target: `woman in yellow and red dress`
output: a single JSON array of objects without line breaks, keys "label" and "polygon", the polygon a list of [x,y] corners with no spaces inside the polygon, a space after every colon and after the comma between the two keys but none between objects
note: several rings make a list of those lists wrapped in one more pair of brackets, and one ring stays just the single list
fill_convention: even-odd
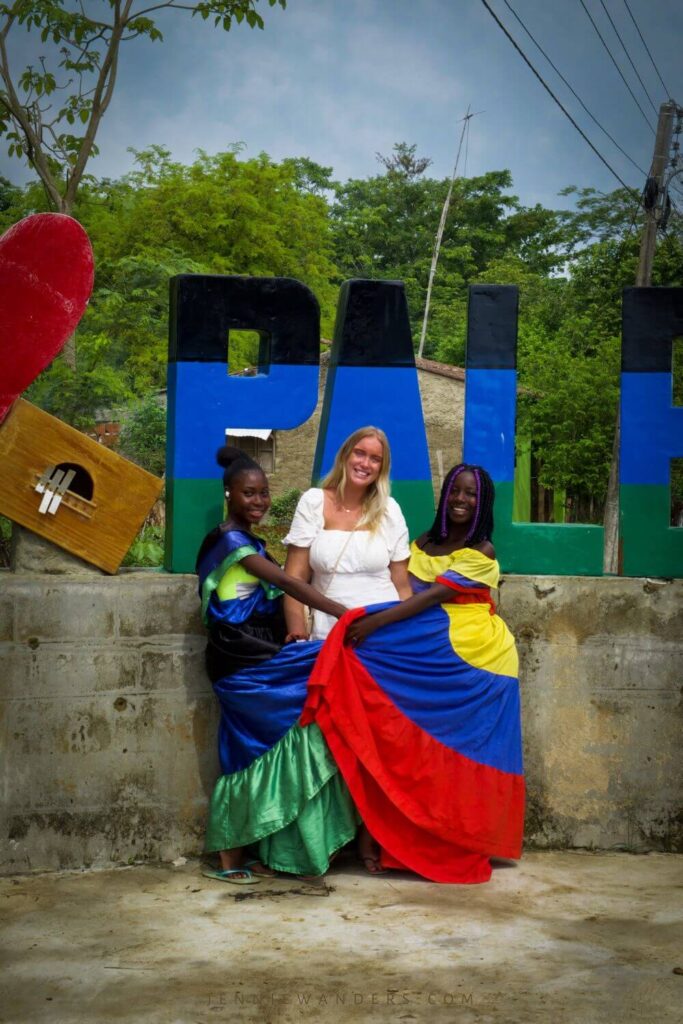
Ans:
[{"label": "woman in yellow and red dress", "polygon": [[318,722],[367,828],[381,848],[381,867],[407,868],[437,882],[486,882],[491,876],[490,857],[517,858],[521,855],[524,804],[517,652],[512,634],[496,612],[491,593],[499,584],[499,567],[492,544],[494,485],[483,467],[462,464],[451,469],[445,480],[432,529],[413,542],[409,567],[414,596],[405,601],[349,611],[332,631],[312,674],[302,723]]}]

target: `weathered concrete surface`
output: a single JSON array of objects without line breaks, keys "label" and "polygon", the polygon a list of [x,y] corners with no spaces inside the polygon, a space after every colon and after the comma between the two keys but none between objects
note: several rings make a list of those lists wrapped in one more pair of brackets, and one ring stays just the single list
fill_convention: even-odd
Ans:
[{"label": "weathered concrete surface", "polygon": [[0,663],[2,667],[0,734],[2,757],[2,864],[11,870],[100,866],[146,857],[168,860],[201,846],[207,794],[217,774],[215,701],[203,669],[204,632],[199,618],[195,578],[143,572],[97,578],[21,576],[8,573],[0,575]]},{"label": "weathered concrete surface", "polygon": [[89,563],[15,523],[12,523],[12,532],[10,560],[12,570],[17,573],[105,575],[103,571]]},{"label": "weathered concrete surface", "polygon": [[[439,886],[396,874],[370,878],[352,864],[342,863],[328,875],[329,895],[286,880],[269,881],[247,889],[203,879],[197,864],[6,879],[0,883],[5,949],[0,1020],[6,1024],[105,1024],[124,1021],[166,1024],[337,1022],[460,1022],[466,1024],[678,1024],[683,1004],[683,977],[673,971],[683,967],[683,864],[680,856],[540,852],[527,855],[518,866],[500,866],[487,886]],[[238,900],[249,892],[262,898]]]},{"label": "weathered concrete surface", "polygon": [[[167,861],[200,851],[207,796],[217,773],[215,750],[216,707],[203,667],[204,632],[199,619],[195,577],[146,572],[107,577],[0,574],[0,872],[105,866],[142,859]],[[683,581],[510,576],[501,589],[501,611],[519,639],[528,791],[527,844],[543,846],[683,850],[682,822],[683,752],[680,729],[683,650]]]},{"label": "weathered concrete surface", "polygon": [[520,649],[525,763],[528,781],[526,836],[534,846],[683,850],[683,580],[508,576],[501,587],[500,610],[516,637]]}]

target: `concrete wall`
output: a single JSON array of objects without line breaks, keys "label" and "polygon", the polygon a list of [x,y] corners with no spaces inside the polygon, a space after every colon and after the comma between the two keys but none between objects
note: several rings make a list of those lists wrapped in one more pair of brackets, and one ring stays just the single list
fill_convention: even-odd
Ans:
[{"label": "concrete wall", "polygon": [[[200,852],[206,803],[216,772],[214,698],[203,671],[203,631],[199,620],[194,577],[147,572],[125,573],[113,578],[0,573],[0,736],[2,752],[0,863],[3,872],[76,867],[175,857]],[[529,804],[527,839],[529,845],[572,847],[683,850],[681,786],[683,779],[680,733],[683,581],[545,577],[507,577],[501,589],[501,610],[520,641]]]}]

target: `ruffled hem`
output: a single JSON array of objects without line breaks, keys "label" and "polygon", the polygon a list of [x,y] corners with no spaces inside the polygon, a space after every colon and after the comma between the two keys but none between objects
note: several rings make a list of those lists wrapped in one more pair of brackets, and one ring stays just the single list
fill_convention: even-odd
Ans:
[{"label": "ruffled hem", "polygon": [[[436,882],[475,883],[487,881],[491,873],[489,856],[520,857],[524,808],[524,776],[478,762],[442,742],[402,712],[355,654],[343,645],[344,627],[363,611],[347,612],[326,643],[309,681],[309,692],[301,722],[309,722],[315,717],[368,829],[382,848],[382,863],[391,868],[405,867]],[[508,713],[508,729],[516,740],[519,734],[518,707],[514,703]],[[503,738],[506,718],[500,713],[495,722],[499,740]]]},{"label": "ruffled hem", "polygon": [[331,856],[355,835],[359,819],[347,788],[317,726],[304,729],[296,724],[268,751],[243,770],[218,778],[211,798],[205,850],[209,852],[257,844],[261,860],[273,869],[300,874],[322,874],[327,870]]}]

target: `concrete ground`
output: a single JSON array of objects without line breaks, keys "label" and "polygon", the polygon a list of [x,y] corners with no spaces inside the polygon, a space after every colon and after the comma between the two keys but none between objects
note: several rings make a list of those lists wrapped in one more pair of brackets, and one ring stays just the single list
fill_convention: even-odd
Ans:
[{"label": "concrete ground", "polygon": [[0,881],[4,963],[0,983],[0,1020],[7,1024],[138,1021],[153,1024],[210,1024],[214,1022],[404,1022],[429,1021],[594,1024],[683,1021],[683,857],[660,854],[645,855],[539,852],[527,854],[518,866],[500,864],[487,886],[439,886],[405,875],[367,876],[354,862],[342,858],[327,877],[327,888],[314,888],[292,880],[266,880],[247,889],[202,878],[200,863],[7,878]]}]

